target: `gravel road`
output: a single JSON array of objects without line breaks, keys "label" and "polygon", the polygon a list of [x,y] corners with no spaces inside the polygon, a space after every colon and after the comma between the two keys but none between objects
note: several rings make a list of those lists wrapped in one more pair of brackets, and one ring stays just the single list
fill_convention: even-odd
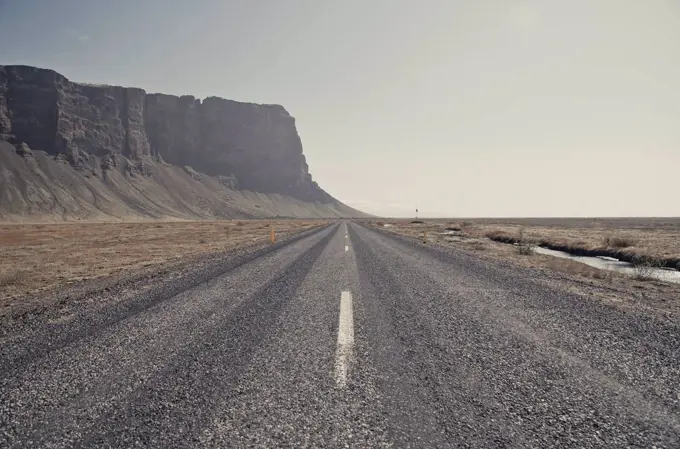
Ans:
[{"label": "gravel road", "polygon": [[680,448],[680,323],[584,296],[541,282],[540,274],[529,270],[485,262],[468,253],[435,247],[349,222],[339,222],[246,256],[231,255],[189,276],[177,276],[165,284],[139,287],[119,300],[44,319],[28,316],[0,334],[0,448],[110,447],[414,447],[607,447]]}]

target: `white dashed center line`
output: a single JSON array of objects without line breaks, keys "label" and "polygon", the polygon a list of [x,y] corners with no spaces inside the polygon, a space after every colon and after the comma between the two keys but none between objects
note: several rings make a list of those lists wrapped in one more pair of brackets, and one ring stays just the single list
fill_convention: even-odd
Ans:
[{"label": "white dashed center line", "polygon": [[345,252],[348,252],[349,248],[346,244],[345,248]]},{"label": "white dashed center line", "polygon": [[350,360],[351,360],[354,340],[352,301],[351,293],[348,291],[343,291],[341,294],[339,323],[336,358],[335,371],[336,382],[339,388],[345,388],[347,382]]}]

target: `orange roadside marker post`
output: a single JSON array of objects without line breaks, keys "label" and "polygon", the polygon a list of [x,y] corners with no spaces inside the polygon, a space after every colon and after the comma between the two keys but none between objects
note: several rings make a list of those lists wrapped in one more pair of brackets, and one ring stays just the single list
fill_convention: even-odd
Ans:
[{"label": "orange roadside marker post", "polygon": [[270,235],[271,243],[275,243],[276,239],[275,234],[275,230],[273,225],[272,224]]},{"label": "orange roadside marker post", "polygon": [[424,230],[423,237],[423,243],[427,243],[427,232],[428,231]]}]

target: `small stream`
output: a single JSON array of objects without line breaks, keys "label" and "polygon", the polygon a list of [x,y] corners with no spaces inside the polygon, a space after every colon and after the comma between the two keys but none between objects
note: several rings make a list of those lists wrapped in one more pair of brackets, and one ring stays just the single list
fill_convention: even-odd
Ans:
[{"label": "small stream", "polygon": [[[610,257],[601,257],[581,256],[573,255],[567,252],[537,246],[533,248],[536,253],[562,258],[569,259],[591,266],[598,269],[614,271],[630,276],[635,276],[636,271],[631,263],[623,261]],[[667,282],[676,283],[680,283],[680,271],[672,269],[660,268],[650,268],[649,274],[652,278]],[[455,231],[446,231],[439,234],[443,236],[445,241],[462,241],[468,239]]]},{"label": "small stream", "polygon": [[[537,253],[562,258],[569,259],[591,266],[598,269],[614,271],[630,276],[635,276],[636,271],[631,263],[623,261],[610,257],[602,257],[580,256],[573,255],[567,252],[537,246],[532,249]],[[649,276],[662,281],[674,283],[680,283],[680,271],[672,269],[660,268],[650,268]],[[456,231],[448,230],[446,231],[437,233],[442,236],[445,241],[452,242],[464,241],[470,239]]]},{"label": "small stream", "polygon": [[[635,276],[635,270],[631,264],[614,258],[606,257],[599,257],[577,256],[561,251],[540,247],[533,247],[536,253],[573,260],[599,269],[617,271],[631,276]],[[668,282],[680,283],[680,271],[669,269],[659,268],[655,268],[650,270],[650,276],[656,279]]]}]

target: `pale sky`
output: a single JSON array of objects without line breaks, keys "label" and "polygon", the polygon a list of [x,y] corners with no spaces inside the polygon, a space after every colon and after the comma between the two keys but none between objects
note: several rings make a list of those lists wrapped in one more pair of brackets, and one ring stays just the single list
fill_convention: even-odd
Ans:
[{"label": "pale sky", "polygon": [[241,101],[282,104],[296,119],[312,175],[330,194],[357,208],[380,215],[412,216],[417,205],[423,216],[680,216],[680,0],[333,0],[191,0],[0,0],[0,64],[26,64],[55,69],[72,80],[141,87],[149,91],[205,97],[214,95]]}]

